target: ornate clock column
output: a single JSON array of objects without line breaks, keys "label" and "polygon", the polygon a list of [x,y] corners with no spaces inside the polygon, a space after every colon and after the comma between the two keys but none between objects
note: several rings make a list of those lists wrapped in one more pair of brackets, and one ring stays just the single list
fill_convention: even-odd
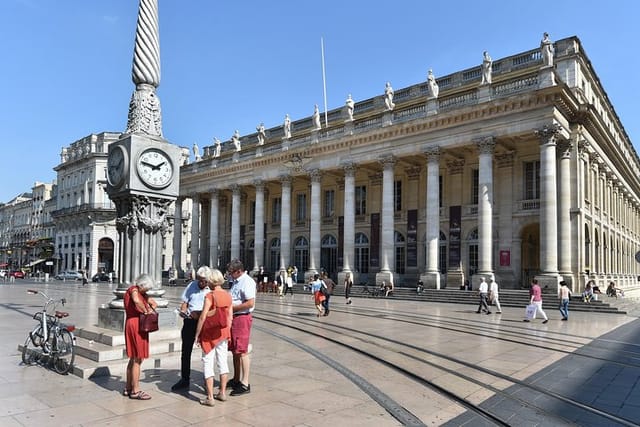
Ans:
[{"label": "ornate clock column", "polygon": [[160,298],[165,292],[161,288],[161,267],[163,238],[168,230],[167,213],[171,203],[177,199],[179,183],[180,148],[163,139],[160,101],[156,94],[160,79],[160,55],[158,31],[158,0],[140,0],[133,59],[132,79],[136,87],[129,105],[127,128],[120,140],[110,145],[107,163],[107,193],[116,205],[117,219],[119,262],[117,267],[118,287],[114,292],[117,297],[99,312],[99,326],[122,330],[124,324],[123,295],[139,274],[147,273],[153,278],[156,286],[152,292],[161,307],[167,307],[167,301]]}]

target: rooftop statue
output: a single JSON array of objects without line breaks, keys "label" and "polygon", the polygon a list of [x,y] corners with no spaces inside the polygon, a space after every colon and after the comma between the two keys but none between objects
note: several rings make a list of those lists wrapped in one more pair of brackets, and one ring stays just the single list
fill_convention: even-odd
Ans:
[{"label": "rooftop statue", "polygon": [[540,44],[541,54],[543,61],[543,66],[549,66],[547,67],[553,66],[554,50],[553,44],[549,37],[549,33],[545,32],[542,39]]},{"label": "rooftop statue", "polygon": [[483,55],[482,70],[482,80],[481,84],[483,85],[492,83],[492,59],[487,51],[484,51]]},{"label": "rooftop statue", "polygon": [[345,103],[346,105],[347,110],[348,120],[353,121],[354,107],[354,102],[350,93]]},{"label": "rooftop statue", "polygon": [[241,146],[240,135],[238,130],[235,130],[235,131],[231,139],[232,143],[233,142],[235,149],[236,152],[240,152],[241,150]]},{"label": "rooftop statue", "polygon": [[432,69],[429,69],[428,74],[427,80],[428,86],[428,93],[429,98],[437,98],[439,94],[439,87],[433,74],[433,73]]},{"label": "rooftop statue", "polygon": [[394,91],[390,83],[391,82],[387,82],[385,86],[385,92],[384,90],[385,97],[384,99],[386,110],[389,111],[393,110],[395,104],[393,103]]},{"label": "rooftop statue", "polygon": [[313,116],[312,115],[313,126],[314,130],[318,130],[321,129],[321,124],[320,117],[319,108],[317,104],[315,104]]},{"label": "rooftop statue", "polygon": [[285,138],[290,138],[291,136],[291,121],[288,113],[287,115],[286,113],[283,125],[284,135]]},{"label": "rooftop statue", "polygon": [[263,123],[259,123],[261,124],[256,127],[257,133],[258,131],[257,136],[258,140],[257,145],[261,146],[262,145],[263,145],[266,139],[266,131]]},{"label": "rooftop statue", "polygon": [[216,137],[214,137],[214,141],[215,149],[213,155],[214,158],[216,158],[220,157],[221,151],[221,141]]},{"label": "rooftop statue", "polygon": [[196,161],[196,162],[201,160],[201,156],[199,152],[199,148],[197,144],[198,143],[194,143],[192,148],[194,156],[194,161]]}]

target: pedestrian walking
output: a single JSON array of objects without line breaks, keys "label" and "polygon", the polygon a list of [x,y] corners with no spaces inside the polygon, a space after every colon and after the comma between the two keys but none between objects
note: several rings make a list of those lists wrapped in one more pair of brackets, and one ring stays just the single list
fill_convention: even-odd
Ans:
[{"label": "pedestrian walking", "polygon": [[324,295],[322,289],[324,285],[323,282],[320,278],[319,274],[315,274],[311,283],[311,291],[314,299],[314,303],[317,310],[318,311],[317,316],[318,318],[324,314],[323,307],[323,303],[326,297]]},{"label": "pedestrian walking", "polygon": [[571,292],[567,286],[566,281],[560,281],[560,287],[558,291],[558,295],[560,299],[560,305],[559,309],[562,316],[562,321],[567,321],[569,316],[568,311],[569,304],[571,295]]},{"label": "pedestrian walking", "polygon": [[497,283],[494,279],[493,276],[490,280],[489,287],[489,300],[491,304],[495,304],[497,311],[498,314],[501,314],[501,308],[499,300],[499,287]]},{"label": "pedestrian walking", "polygon": [[234,376],[228,383],[227,387],[232,389],[230,396],[236,396],[250,392],[249,376],[250,372],[250,337],[252,322],[252,312],[255,306],[256,288],[256,283],[245,271],[243,263],[238,259],[234,259],[228,265],[227,270],[232,282],[230,291],[233,303],[233,318],[231,330],[230,350],[233,356]]},{"label": "pedestrian walking", "polygon": [[322,281],[324,282],[326,289],[325,295],[325,299],[323,302],[324,312],[324,316],[328,316],[330,312],[329,302],[332,295],[335,289],[335,282],[328,276],[326,272],[323,272],[322,277]]},{"label": "pedestrian walking", "polygon": [[[538,283],[537,279],[533,279],[532,284],[530,291],[530,304],[536,306],[536,310],[533,314],[532,319],[535,320],[538,313],[544,318],[542,323],[545,324],[548,322],[548,318],[546,314],[542,308],[542,291]],[[522,321],[528,322],[531,320],[525,319]]]},{"label": "pedestrian walking", "polygon": [[212,270],[207,266],[201,266],[195,274],[196,279],[191,282],[185,289],[181,297],[180,315],[183,317],[183,325],[181,331],[181,338],[182,342],[181,351],[181,379],[171,387],[171,391],[175,391],[188,388],[190,383],[191,361],[191,357],[194,344],[198,319],[203,308],[205,296],[210,290],[209,286],[212,274]]},{"label": "pedestrian walking", "polygon": [[345,296],[346,304],[352,304],[352,301],[350,296],[352,287],[353,286],[353,282],[350,271],[349,273],[348,271],[345,276],[344,282],[345,292]]},{"label": "pedestrian walking", "polygon": [[288,275],[286,275],[285,284],[285,290],[284,294],[290,293],[293,298],[294,293],[293,292],[293,280],[292,276]]},{"label": "pedestrian walking", "polygon": [[85,270],[82,270],[82,285],[85,286],[87,285],[88,281],[87,274]]},{"label": "pedestrian walking", "polygon": [[491,314],[487,301],[488,301],[488,285],[484,277],[482,277],[479,287],[479,305],[476,313],[480,313],[486,310],[486,314]]}]

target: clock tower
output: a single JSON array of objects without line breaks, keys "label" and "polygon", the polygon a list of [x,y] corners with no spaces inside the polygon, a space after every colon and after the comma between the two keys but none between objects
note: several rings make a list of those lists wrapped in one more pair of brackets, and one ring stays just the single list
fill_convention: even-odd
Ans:
[{"label": "clock tower", "polygon": [[118,287],[114,292],[116,298],[109,304],[109,308],[101,308],[99,314],[99,324],[103,327],[118,329],[122,327],[124,320],[122,310],[124,306],[122,298],[127,289],[140,274],[146,273],[152,277],[157,287],[148,293],[153,295],[161,307],[168,305],[162,298],[161,280],[163,239],[168,230],[167,212],[178,195],[181,148],[163,139],[162,130],[160,101],[156,94],[160,79],[160,67],[158,27],[158,0],[140,0],[136,32],[132,77],[135,87],[129,106],[127,128],[120,139],[109,146],[107,162],[107,193],[116,206],[117,215],[116,224],[118,235],[118,264],[116,273],[119,280]]}]

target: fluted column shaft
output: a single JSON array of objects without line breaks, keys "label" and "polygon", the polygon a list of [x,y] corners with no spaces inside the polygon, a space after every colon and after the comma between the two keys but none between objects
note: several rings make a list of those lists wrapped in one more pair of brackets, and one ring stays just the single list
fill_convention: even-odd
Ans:
[{"label": "fluted column shaft", "polygon": [[173,252],[172,267],[175,272],[179,272],[181,267],[182,251],[182,216],[183,198],[178,197],[175,202],[174,220],[173,239]]},{"label": "fluted column shaft", "polygon": [[426,272],[430,273],[434,273],[438,272],[438,264],[439,226],[439,166],[440,152],[438,148],[427,152],[427,170],[426,217]]},{"label": "fluted column shaft", "polygon": [[486,138],[478,143],[479,153],[478,204],[478,237],[479,241],[478,268],[478,273],[485,275],[493,275],[492,260],[492,235],[493,181],[493,153],[495,145],[493,138]]},{"label": "fluted column shaft", "polygon": [[264,212],[265,187],[264,183],[259,180],[254,183],[256,189],[255,210],[254,239],[254,271],[259,271],[260,266],[264,265],[264,246],[265,242],[264,225],[265,221],[264,220],[265,210]]},{"label": "fluted column shaft", "polygon": [[212,189],[210,197],[210,218],[209,261],[209,267],[218,267],[218,259],[219,255],[218,251],[219,241],[219,193],[217,189]]},{"label": "fluted column shaft", "polygon": [[381,272],[387,272],[392,271],[392,266],[395,270],[394,259],[394,205],[393,200],[394,178],[394,170],[395,160],[392,156],[382,160],[383,168],[383,185],[382,192],[381,245],[382,252],[381,261]]},{"label": "fluted column shaft", "polygon": [[238,259],[240,256],[240,216],[241,194],[241,188],[238,184],[231,187],[232,193],[232,201],[231,224],[231,259]]},{"label": "fluted column shaft", "polygon": [[291,194],[291,186],[292,180],[290,176],[286,176],[281,178],[282,186],[282,200],[281,223],[280,262],[280,270],[285,269],[290,265],[291,243]]},{"label": "fluted column shaft", "polygon": [[557,230],[558,213],[557,202],[556,154],[556,144],[558,129],[553,127],[549,128],[545,128],[536,132],[540,140],[540,179],[541,183],[540,226],[540,268],[542,274],[557,274],[558,270],[558,249],[557,241],[558,237]]},{"label": "fluted column shaft", "polygon": [[571,259],[572,257],[570,211],[570,199],[571,195],[570,190],[571,176],[570,163],[571,153],[571,145],[567,144],[567,146],[563,147],[562,156],[560,160],[560,175],[558,224],[559,226],[559,252],[558,265],[561,273],[571,273]]},{"label": "fluted column shaft", "polygon": [[191,240],[191,261],[192,267],[196,269],[199,265],[200,239],[200,196],[196,194],[192,196],[192,217]]},{"label": "fluted column shaft", "polygon": [[311,198],[310,231],[310,250],[309,271],[318,271],[320,265],[321,247],[321,208],[320,204],[321,194],[321,174],[319,170],[315,170],[311,172]]},{"label": "fluted column shaft", "polygon": [[344,167],[345,172],[344,189],[344,220],[343,265],[343,272],[351,272],[353,267],[355,240],[355,164],[350,164]]}]

